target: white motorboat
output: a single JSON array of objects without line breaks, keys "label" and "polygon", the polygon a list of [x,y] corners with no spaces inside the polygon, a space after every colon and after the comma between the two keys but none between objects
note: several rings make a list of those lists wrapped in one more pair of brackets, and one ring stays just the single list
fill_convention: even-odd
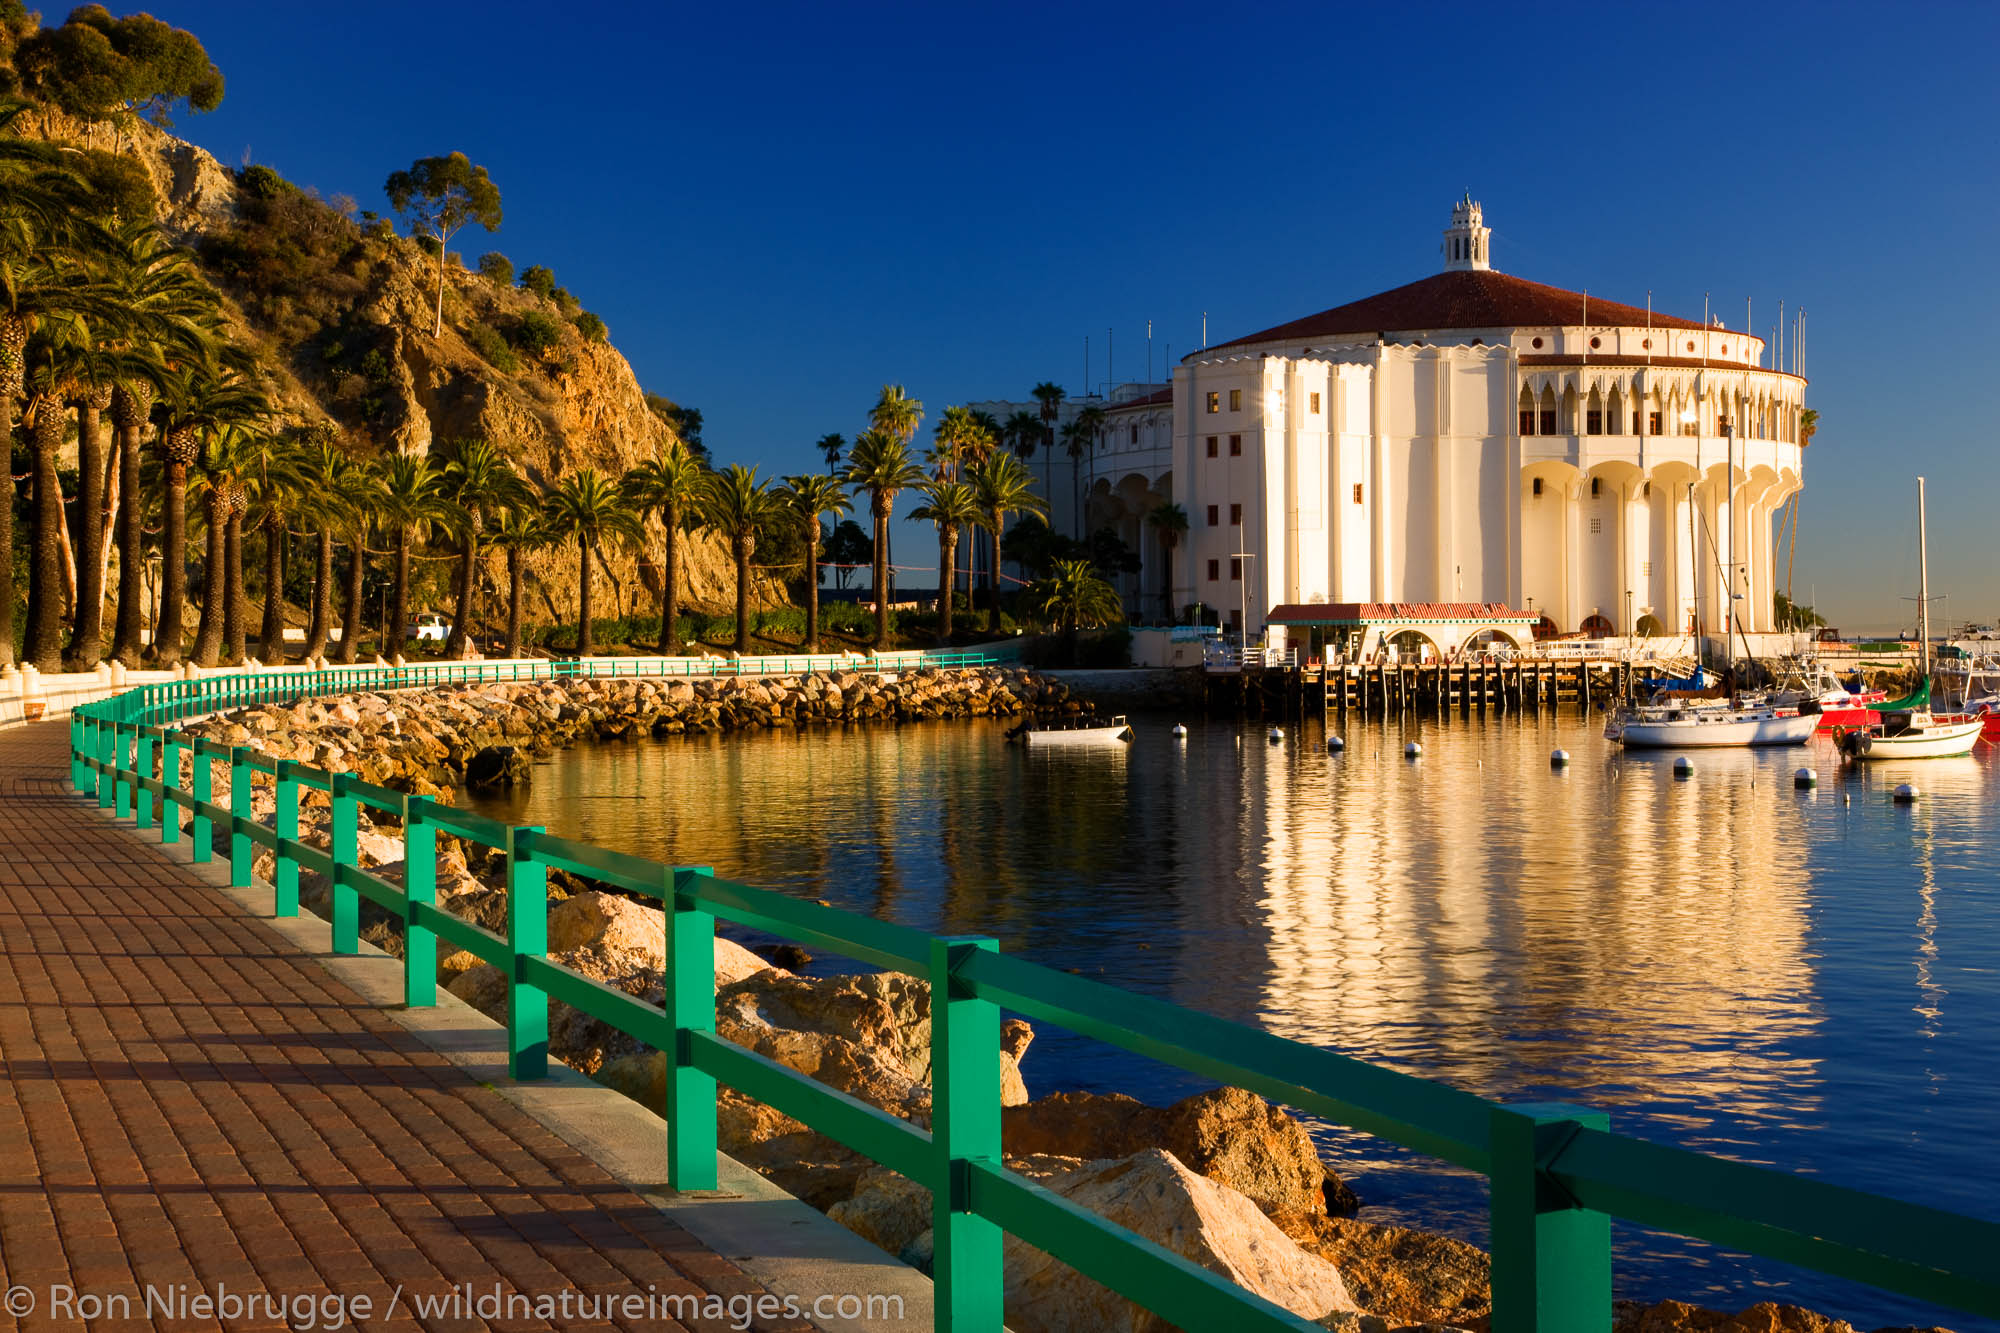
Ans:
[{"label": "white motorboat", "polygon": [[1969,754],[1982,736],[1985,721],[1980,717],[1939,717],[1927,711],[1885,712],[1880,723],[1842,732],[1838,744],[1844,754],[1857,761],[1951,757]]},{"label": "white motorboat", "polygon": [[1009,740],[1018,738],[1028,747],[1121,744],[1131,741],[1133,732],[1124,715],[1117,715],[1106,721],[1096,718],[1084,718],[1043,722],[1026,722],[1006,734]]},{"label": "white motorboat", "polygon": [[1802,745],[1814,735],[1820,718],[1814,713],[1801,713],[1797,709],[1767,705],[1746,707],[1723,705],[1699,706],[1664,705],[1636,707],[1617,714],[1606,729],[1605,736],[1633,749],[1664,749]]}]

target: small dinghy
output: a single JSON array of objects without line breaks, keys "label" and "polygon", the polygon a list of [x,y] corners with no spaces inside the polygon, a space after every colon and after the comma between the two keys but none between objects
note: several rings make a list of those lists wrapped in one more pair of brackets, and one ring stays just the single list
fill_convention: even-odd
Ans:
[{"label": "small dinghy", "polygon": [[1094,717],[1040,721],[1025,721],[1006,733],[1006,740],[1018,740],[1031,748],[1054,745],[1097,745],[1122,744],[1132,740],[1133,732],[1123,714],[1106,720]]}]

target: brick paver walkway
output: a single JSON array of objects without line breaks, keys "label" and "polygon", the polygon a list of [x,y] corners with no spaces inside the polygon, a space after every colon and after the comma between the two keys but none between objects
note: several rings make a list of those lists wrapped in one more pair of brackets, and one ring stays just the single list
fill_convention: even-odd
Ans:
[{"label": "brick paver walkway", "polygon": [[[0,729],[0,1285],[27,1288],[37,1307],[25,1327],[84,1326],[48,1316],[51,1289],[130,1298],[130,1318],[92,1327],[144,1325],[144,1292],[253,1293],[286,1300],[371,1297],[373,1328],[386,1312],[402,1327],[484,1327],[483,1318],[415,1318],[415,1297],[464,1290],[570,1298],[761,1293],[753,1281],[494,1091],[479,1085],[143,836],[69,791],[65,722]],[[609,1318],[495,1319],[495,1328],[674,1328],[664,1303]],[[262,1318],[157,1320],[178,1328],[285,1326]],[[694,1328],[730,1328],[728,1316],[688,1321]]]}]

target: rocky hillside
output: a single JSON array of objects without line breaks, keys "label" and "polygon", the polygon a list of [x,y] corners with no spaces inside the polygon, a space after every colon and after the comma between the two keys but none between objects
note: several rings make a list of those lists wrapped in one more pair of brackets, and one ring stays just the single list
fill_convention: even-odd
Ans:
[{"label": "rocky hillside", "polygon": [[[544,485],[572,468],[593,467],[614,475],[652,455],[674,436],[661,399],[649,399],[603,325],[542,270],[532,288],[514,283],[511,267],[472,271],[455,253],[448,256],[442,333],[433,337],[437,273],[432,255],[341,195],[325,200],[260,166],[232,171],[202,149],[137,118],[91,124],[39,107],[20,122],[23,131],[84,149],[101,171],[124,176],[136,207],[150,204],[162,226],[199,256],[204,270],[225,297],[243,340],[261,353],[288,416],[297,421],[332,421],[359,453],[424,453],[445,442],[478,436],[502,444],[531,480]],[[699,538],[682,561],[684,606],[719,611],[733,605],[733,570],[722,544]],[[531,602],[565,616],[574,608],[575,556],[559,551],[533,557]],[[658,581],[649,560],[626,551],[613,558],[612,615],[621,597],[648,609]],[[473,227],[455,239],[470,244],[499,240]],[[763,601],[783,600],[767,583]]]}]

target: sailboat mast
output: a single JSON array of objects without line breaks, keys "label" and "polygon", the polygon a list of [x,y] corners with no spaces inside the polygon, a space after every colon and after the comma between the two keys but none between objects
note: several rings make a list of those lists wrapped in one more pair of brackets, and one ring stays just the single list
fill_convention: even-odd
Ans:
[{"label": "sailboat mast", "polygon": [[1923,678],[1927,681],[1930,669],[1930,631],[1928,606],[1927,547],[1925,519],[1925,479],[1921,476],[1917,477],[1919,505],[1918,526],[1920,553],[1919,571],[1920,575],[1919,618],[1920,660]]}]

